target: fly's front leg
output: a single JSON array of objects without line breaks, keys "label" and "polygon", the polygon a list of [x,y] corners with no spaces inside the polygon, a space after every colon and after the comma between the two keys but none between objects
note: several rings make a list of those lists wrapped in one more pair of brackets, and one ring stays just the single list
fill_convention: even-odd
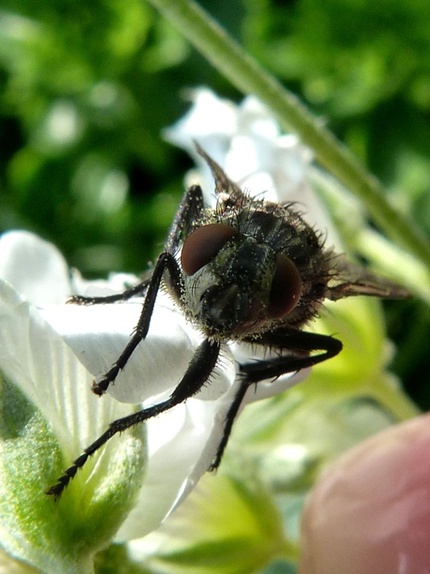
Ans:
[{"label": "fly's front leg", "polygon": [[93,392],[98,395],[102,395],[116,378],[120,370],[124,368],[132,354],[138,345],[147,335],[159,287],[164,273],[167,272],[170,280],[177,290],[180,291],[182,287],[182,278],[180,270],[174,257],[168,253],[162,253],[157,260],[147,287],[146,295],[144,301],[139,319],[132,336],[127,345],[117,360],[109,371],[99,378],[95,379],[92,388]]},{"label": "fly's front leg", "polygon": [[[309,333],[287,328],[281,329],[264,335],[257,344],[276,347],[287,354],[265,360],[259,360],[240,365],[241,384],[226,415],[223,437],[219,444],[215,458],[211,465],[209,470],[214,470],[219,466],[231,432],[233,424],[248,388],[252,385],[267,379],[275,379],[285,374],[313,366],[337,355],[342,350],[342,343],[333,337],[314,333]],[[310,355],[314,351],[323,351],[315,355]]]},{"label": "fly's front leg", "polygon": [[[200,185],[193,185],[187,190],[183,196],[178,210],[172,223],[164,249],[165,252],[173,256],[176,254],[180,244],[187,236],[190,232],[193,222],[200,217],[204,208],[202,191]],[[138,284],[126,290],[119,294],[99,297],[88,297],[80,295],[73,296],[69,299],[69,303],[86,305],[97,304],[106,304],[124,301],[141,294],[145,292],[151,282],[151,278],[146,278]]]}]

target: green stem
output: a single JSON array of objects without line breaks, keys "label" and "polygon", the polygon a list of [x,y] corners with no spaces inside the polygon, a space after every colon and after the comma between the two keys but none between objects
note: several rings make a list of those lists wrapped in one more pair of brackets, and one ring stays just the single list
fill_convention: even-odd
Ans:
[{"label": "green stem", "polygon": [[298,133],[302,141],[313,150],[319,162],[360,198],[378,225],[393,239],[406,248],[426,265],[430,265],[430,243],[427,238],[412,221],[409,221],[390,204],[381,185],[376,178],[369,174],[348,149],[339,142],[330,131],[325,128],[322,122],[314,117],[294,94],[290,93],[272,76],[265,71],[257,62],[244,52],[238,44],[192,0],[149,0],[153,5],[177,26],[188,40],[223,74],[241,91],[253,94],[263,101],[285,127]]},{"label": "green stem", "polygon": [[367,389],[369,398],[370,396],[400,422],[408,420],[419,415],[420,411],[414,403],[403,393],[398,389],[386,383],[385,381],[379,384],[376,379],[371,386]]}]

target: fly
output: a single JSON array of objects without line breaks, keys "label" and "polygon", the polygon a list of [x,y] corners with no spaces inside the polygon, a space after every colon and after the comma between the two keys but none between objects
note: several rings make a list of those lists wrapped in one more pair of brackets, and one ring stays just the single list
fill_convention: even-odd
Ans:
[{"label": "fly", "polygon": [[98,395],[103,395],[126,364],[136,348],[147,336],[158,291],[162,282],[187,319],[201,330],[205,338],[197,348],[180,382],[167,399],[112,422],[104,433],[90,444],[46,493],[58,498],[70,481],[91,456],[116,434],[168,410],[194,396],[206,384],[217,364],[222,343],[234,340],[277,351],[276,355],[266,359],[239,364],[240,387],[230,405],[224,424],[224,433],[209,470],[219,467],[235,419],[248,388],[252,385],[312,366],[336,356],[342,350],[342,343],[334,337],[302,330],[317,314],[324,301],[359,295],[393,298],[409,296],[407,291],[389,280],[380,278],[325,247],[323,235],[306,223],[294,204],[280,204],[250,197],[228,178],[219,165],[196,143],[197,150],[207,163],[214,177],[217,202],[216,209],[205,208],[201,186],[193,185],[185,192],[170,229],[164,250],[158,258],[149,277],[122,293],[105,297],[72,297],[71,303],[88,305],[121,302],[136,296],[144,296],[141,313],[134,332],[124,350],[108,372],[93,381],[92,390]]}]

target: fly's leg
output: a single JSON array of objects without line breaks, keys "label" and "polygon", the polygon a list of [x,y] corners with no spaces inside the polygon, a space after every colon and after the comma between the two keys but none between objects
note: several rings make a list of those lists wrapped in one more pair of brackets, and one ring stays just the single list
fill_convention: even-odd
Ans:
[{"label": "fly's leg", "polygon": [[[214,471],[219,465],[231,433],[233,424],[248,388],[252,385],[267,379],[275,379],[279,376],[318,364],[337,355],[342,350],[342,343],[333,337],[324,335],[293,330],[286,328],[267,334],[264,338],[266,344],[275,346],[291,353],[265,360],[251,362],[240,365],[241,384],[227,413],[224,426],[223,436],[218,447],[216,455],[209,469]],[[323,351],[316,355],[311,355],[311,351]]]},{"label": "fly's leg", "polygon": [[146,292],[144,301],[139,319],[132,336],[124,350],[108,372],[93,382],[92,389],[95,394],[102,395],[107,389],[127,363],[130,357],[138,345],[147,335],[149,326],[161,280],[164,277],[170,289],[179,301],[182,294],[183,286],[181,271],[174,257],[180,243],[189,232],[195,218],[199,216],[203,208],[203,198],[201,189],[198,185],[190,187],[184,195],[181,204],[171,227],[165,247],[165,251],[160,255],[153,269],[150,277],[120,294],[111,295],[106,297],[90,297],[76,296],[71,298],[70,302],[80,304],[100,304],[113,303],[126,300],[141,293]]},{"label": "fly's leg", "polygon": [[[275,348],[292,353],[287,355],[282,355],[266,360],[256,361],[241,366],[241,371],[245,373],[249,384],[254,384],[266,379],[275,378],[287,373],[298,371],[302,369],[310,367],[329,359],[339,354],[343,347],[340,341],[330,336],[283,328],[281,337],[276,330],[260,341],[272,348]],[[315,355],[309,354],[317,351],[324,351]]]},{"label": "fly's leg", "polygon": [[196,350],[182,379],[169,398],[164,401],[112,422],[106,431],[83,452],[64,473],[58,480],[56,484],[47,489],[46,493],[58,498],[76,474],[78,470],[84,466],[90,456],[103,446],[113,436],[162,413],[185,401],[197,393],[208,380],[216,364],[219,354],[220,344],[205,339]]},{"label": "fly's leg", "polygon": [[223,435],[217,449],[215,457],[208,469],[210,471],[216,470],[220,464],[232,430],[233,424],[236,418],[245,395],[250,385],[245,375],[242,380],[238,390],[231,404],[226,416],[224,423]]},{"label": "fly's leg", "polygon": [[[158,258],[150,277],[120,294],[103,297],[90,297],[76,296],[71,298],[71,303],[84,304],[115,303],[145,293],[145,297],[139,319],[132,336],[120,356],[107,373],[93,382],[92,390],[101,396],[125,366],[139,343],[146,338],[160,284],[163,278],[178,299],[182,296],[183,288],[182,274],[175,257],[181,243],[191,231],[194,220],[201,215],[203,208],[203,197],[201,188],[197,185],[190,187],[184,195],[171,227],[165,246],[165,250]],[[48,489],[47,493],[58,497],[76,473],[86,462],[89,457],[106,443],[114,435],[170,409],[198,392],[208,379],[216,363],[219,353],[219,344],[205,340],[197,349],[182,380],[169,398],[165,401],[111,423],[107,430],[82,453],[58,480],[57,484]]]},{"label": "fly's leg", "polygon": [[154,268],[148,284],[145,298],[139,319],[132,336],[120,356],[108,372],[93,382],[92,389],[96,395],[102,395],[107,389],[127,363],[130,357],[138,345],[147,335],[157,295],[163,275],[167,271],[169,275],[170,282],[179,293],[182,289],[182,278],[180,269],[175,259],[171,254],[164,252],[159,257]]},{"label": "fly's leg", "polygon": [[120,293],[106,296],[90,297],[79,295],[74,295],[67,301],[68,303],[84,305],[103,304],[107,304],[126,301],[133,297],[144,293],[148,287],[150,280],[149,278],[145,278],[144,280]]},{"label": "fly's leg", "polygon": [[[185,192],[178,210],[172,223],[164,249],[164,252],[174,256],[178,249],[181,242],[190,232],[192,225],[196,218],[199,218],[203,210],[203,196],[201,188],[197,185],[193,185]],[[78,295],[73,296],[69,299],[68,303],[89,305],[94,304],[107,304],[125,301],[135,296],[143,294],[148,288],[151,282],[151,278],[145,278],[138,284],[118,294],[98,297],[89,297]]]}]

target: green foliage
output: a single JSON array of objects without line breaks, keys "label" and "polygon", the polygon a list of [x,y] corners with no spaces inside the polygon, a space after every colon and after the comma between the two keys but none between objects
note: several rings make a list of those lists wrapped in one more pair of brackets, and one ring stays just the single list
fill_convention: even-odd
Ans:
[{"label": "green foliage", "polygon": [[315,112],[325,118],[329,125],[376,174],[381,177],[401,205],[430,233],[430,195],[428,191],[430,168],[430,4],[424,0],[370,2],[366,0],[300,0],[287,3],[247,1],[248,11],[244,26],[245,43],[260,61],[291,88],[301,94]]},{"label": "green foliage", "polygon": [[[143,270],[153,254],[153,242],[162,240],[176,202],[171,202],[169,188],[179,197],[181,192],[180,174],[162,181],[161,174],[169,171],[167,146],[160,139],[160,128],[178,117],[182,107],[178,95],[183,85],[169,72],[186,58],[188,49],[178,33],[170,28],[141,2],[132,0],[121,4],[109,1],[93,3],[46,2],[38,3],[10,3],[3,7],[0,26],[0,57],[3,79],[1,98],[3,114],[1,125],[3,175],[2,228],[19,227],[31,228],[54,241],[65,251],[72,262],[87,272],[106,272],[110,269]],[[165,201],[151,199],[150,193],[165,188]]]},{"label": "green foliage", "polygon": [[[101,272],[114,268],[142,270],[155,251],[153,245],[162,240],[180,190],[186,161],[161,141],[160,131],[180,116],[185,107],[182,98],[186,89],[205,82],[224,93],[232,91],[204,60],[191,51],[178,32],[171,27],[146,4],[138,0],[117,3],[107,0],[89,3],[63,1],[19,2],[5,1],[0,15],[1,117],[2,206],[1,227],[21,226],[32,227],[56,242],[74,262],[86,271]],[[231,2],[228,11],[218,11],[215,1],[204,3],[267,68],[303,96],[387,183],[398,186],[406,183],[408,191],[400,199],[429,230],[427,182],[430,171],[429,155],[430,63],[430,6],[426,0],[369,2],[365,0],[300,0],[286,4],[260,0],[249,2]],[[163,193],[161,201],[151,199],[152,193]],[[165,211],[153,218],[165,202]]]},{"label": "green foliage", "polygon": [[[0,231],[15,227],[31,229],[56,243],[72,264],[93,277],[114,270],[142,272],[159,251],[183,188],[183,174],[191,164],[188,158],[162,141],[162,130],[179,118],[186,108],[186,90],[204,83],[224,95],[239,98],[226,81],[189,47],[181,35],[142,0],[84,2],[4,0],[0,14],[0,176],[1,194]],[[213,0],[204,5],[263,64],[310,104],[388,186],[398,204],[430,233],[430,121],[430,5],[426,0],[369,2],[365,0],[301,0],[285,3],[263,0],[241,2],[234,0],[225,11]],[[400,359],[401,374],[416,388],[416,375],[429,365],[426,358],[414,350],[414,372],[404,367],[410,363],[406,355]],[[429,395],[417,390],[424,405],[430,404]],[[424,310],[415,306],[412,313],[421,317]],[[401,319],[394,315],[389,324],[398,325]],[[409,340],[404,330],[395,335]],[[420,330],[429,330],[428,318]]]}]

